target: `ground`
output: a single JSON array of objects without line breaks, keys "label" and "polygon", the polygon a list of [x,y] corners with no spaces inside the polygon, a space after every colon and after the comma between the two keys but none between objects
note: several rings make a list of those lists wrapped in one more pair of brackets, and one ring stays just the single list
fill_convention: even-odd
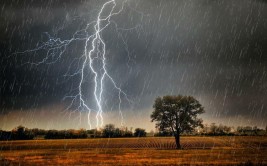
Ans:
[{"label": "ground", "polygon": [[168,165],[241,165],[243,164],[248,165],[252,163],[255,165],[267,165],[267,136],[250,136],[208,137],[190,137],[186,136],[181,138],[183,150],[176,150],[175,145],[174,138],[170,137],[126,138],[101,138],[91,139],[45,140],[15,141],[4,141],[0,142],[0,165],[85,165]]}]

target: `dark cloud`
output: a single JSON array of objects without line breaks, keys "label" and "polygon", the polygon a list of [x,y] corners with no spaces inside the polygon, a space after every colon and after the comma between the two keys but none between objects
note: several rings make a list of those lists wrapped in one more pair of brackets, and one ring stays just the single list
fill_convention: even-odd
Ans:
[{"label": "dark cloud", "polygon": [[[107,68],[118,84],[136,104],[123,104],[124,110],[135,110],[140,112],[152,107],[154,98],[160,95],[171,94],[181,94],[197,96],[204,104],[207,109],[207,114],[211,116],[219,115],[224,118],[240,115],[247,117],[266,118],[267,83],[267,18],[267,8],[266,1],[246,0],[172,0],[168,1],[160,0],[129,1],[121,14],[112,19],[118,25],[112,24],[102,34],[107,46]],[[67,77],[66,74],[72,74],[78,71],[80,63],[79,58],[82,54],[83,42],[73,42],[60,60],[51,65],[21,65],[26,62],[37,62],[45,57],[45,52],[41,51],[36,54],[23,54],[13,55],[12,53],[29,49],[36,47],[37,43],[48,39],[44,32],[65,39],[70,38],[75,31],[83,28],[89,22],[94,20],[99,9],[104,1],[64,1],[60,0],[54,1],[1,1],[0,30],[1,67],[0,84],[1,100],[0,105],[2,112],[8,112],[14,109],[30,109],[69,101],[62,101],[65,95],[75,95],[79,76]],[[105,95],[105,110],[117,109],[118,101],[116,92],[107,79]],[[91,95],[92,89],[91,75],[87,74],[87,84],[84,88],[89,102],[93,100]],[[137,28],[126,31],[121,29],[128,29],[133,27]]]}]

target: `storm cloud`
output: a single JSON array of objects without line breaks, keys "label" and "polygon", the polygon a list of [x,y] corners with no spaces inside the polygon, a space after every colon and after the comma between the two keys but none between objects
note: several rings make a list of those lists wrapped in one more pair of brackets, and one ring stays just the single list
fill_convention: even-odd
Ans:
[{"label": "storm cloud", "polygon": [[[265,126],[267,115],[267,46],[267,1],[243,0],[146,0],[133,1],[128,0],[121,14],[113,17],[111,25],[103,31],[102,36],[106,44],[107,58],[107,66],[109,73],[123,90],[127,93],[133,103],[128,103],[123,99],[123,112],[126,122],[134,119],[143,119],[143,125],[147,126],[154,99],[158,96],[170,94],[192,95],[199,99],[206,109],[204,117],[210,121],[219,119],[223,120],[238,117],[248,120],[260,122],[256,125]],[[80,58],[83,53],[84,43],[79,41],[74,42],[68,47],[60,60],[52,64],[31,65],[26,62],[40,62],[46,55],[45,51],[22,54],[13,54],[18,52],[33,49],[39,44],[48,40],[47,34],[61,38],[62,40],[71,38],[76,31],[84,28],[88,22],[94,21],[101,6],[106,1],[65,1],[59,0],[55,1],[5,0],[0,2],[1,6],[0,11],[0,48],[1,52],[0,67],[0,86],[1,98],[0,105],[2,116],[20,110],[25,111],[35,109],[36,112],[48,107],[54,108],[54,105],[67,106],[70,101],[62,99],[67,95],[75,95],[80,75],[72,77],[68,76],[78,71],[81,65]],[[104,96],[104,111],[108,114],[118,109],[118,94],[107,79],[105,83]],[[84,88],[87,93],[87,102],[94,100],[91,94],[93,87],[91,73],[86,76],[86,84]]]}]

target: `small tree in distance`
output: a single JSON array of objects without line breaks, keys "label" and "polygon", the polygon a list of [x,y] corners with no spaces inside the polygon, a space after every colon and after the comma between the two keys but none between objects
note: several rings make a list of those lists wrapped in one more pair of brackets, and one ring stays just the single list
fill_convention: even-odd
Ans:
[{"label": "small tree in distance", "polygon": [[177,149],[181,149],[180,140],[180,134],[184,132],[190,132],[194,130],[194,128],[199,127],[203,127],[202,120],[198,118],[197,119],[197,115],[204,113],[204,109],[200,103],[194,97],[190,96],[185,96],[179,95],[177,96],[165,96],[156,98],[155,102],[153,106],[154,110],[151,115],[152,122],[155,121],[156,123],[156,127],[158,127],[160,131],[166,131],[171,130],[175,138],[176,146]]},{"label": "small tree in distance", "polygon": [[103,130],[103,137],[110,138],[110,137],[114,137],[115,135],[115,129],[116,129],[114,124],[109,124],[105,125],[105,126]]},{"label": "small tree in distance", "polygon": [[146,137],[146,133],[145,129],[137,128],[136,127],[134,134],[135,137]]}]

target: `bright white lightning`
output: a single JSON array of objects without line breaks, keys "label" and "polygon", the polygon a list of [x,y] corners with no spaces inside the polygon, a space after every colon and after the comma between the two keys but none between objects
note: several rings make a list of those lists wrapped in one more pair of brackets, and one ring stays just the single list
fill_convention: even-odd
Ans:
[{"label": "bright white lightning", "polygon": [[[86,66],[87,59],[89,62],[89,66],[94,75],[94,95],[97,105],[98,108],[96,118],[97,123],[96,126],[103,126],[103,119],[102,112],[103,114],[102,105],[102,97],[104,85],[103,82],[105,78],[109,78],[113,84],[115,88],[119,91],[119,106],[120,116],[121,114],[122,115],[120,107],[121,107],[121,94],[122,94],[128,99],[126,94],[117,86],[115,81],[113,79],[108,73],[106,67],[106,47],[105,43],[101,37],[101,36],[100,32],[108,26],[111,22],[110,23],[110,18],[114,15],[119,14],[123,9],[123,4],[120,10],[118,12],[114,13],[113,12],[116,6],[116,4],[115,0],[111,0],[111,1],[106,2],[102,7],[98,15],[96,23],[94,26],[95,34],[87,38],[84,51],[84,56],[86,57],[84,63],[82,67],[82,78],[80,82],[79,91],[79,95],[81,103],[80,107],[84,107],[90,112],[87,114],[90,114],[91,110],[85,103],[82,97],[81,84],[82,86],[83,78],[83,73]],[[93,64],[96,59],[101,59],[102,66],[100,72],[99,72],[94,68]],[[113,5],[111,11],[110,9],[109,15],[102,19],[102,15],[103,11],[109,4]],[[102,28],[101,23],[107,21],[107,22]],[[88,45],[91,45],[91,50],[87,50]],[[91,127],[90,118],[88,118],[88,122]],[[98,55],[95,58],[94,54]],[[123,116],[121,116],[121,117],[123,121]],[[91,37],[93,38],[91,42]]]},{"label": "bright white lightning", "polygon": [[[103,116],[103,110],[102,106],[103,98],[104,83],[105,79],[109,79],[114,87],[118,91],[119,105],[119,113],[121,117],[121,125],[123,125],[123,115],[121,110],[122,96],[130,103],[130,101],[127,96],[125,92],[120,88],[112,77],[109,73],[106,64],[106,44],[101,36],[101,32],[107,28],[112,22],[118,30],[119,29],[117,25],[114,21],[111,21],[111,17],[119,14],[123,11],[126,1],[123,1],[121,6],[117,12],[114,11],[117,5],[115,0],[110,0],[103,4],[97,16],[96,20],[87,24],[85,28],[74,33],[70,40],[62,40],[59,38],[53,38],[47,33],[49,40],[46,42],[41,44],[34,49],[16,53],[17,54],[22,54],[32,52],[36,52],[40,50],[47,50],[45,58],[40,61],[36,63],[28,62],[25,64],[37,65],[37,66],[44,63],[48,64],[52,64],[58,61],[62,56],[65,52],[68,46],[74,41],[84,41],[85,45],[82,57],[84,58],[82,62],[81,69],[77,72],[68,76],[80,75],[80,79],[78,87],[78,93],[75,95],[64,96],[66,97],[63,99],[70,98],[71,102],[65,111],[70,110],[73,106],[74,103],[78,101],[79,104],[77,108],[70,113],[70,117],[74,111],[88,111],[88,124],[91,129],[92,127],[90,116],[92,111],[96,111],[96,128],[103,126],[104,121]],[[92,109],[85,99],[83,94],[83,90],[82,86],[85,81],[85,77],[86,69],[90,70],[94,77],[94,99],[97,105],[97,109]],[[90,26],[94,26],[94,31],[92,35],[88,35]],[[109,8],[111,7],[109,11],[107,17],[102,13]],[[123,30],[130,30],[135,28],[130,28],[128,29],[120,29]],[[96,64],[100,64],[100,71],[99,66],[95,66]],[[129,59],[129,52],[127,48],[128,56]],[[125,41],[122,42],[126,45]],[[82,35],[85,33],[87,35]]]}]

